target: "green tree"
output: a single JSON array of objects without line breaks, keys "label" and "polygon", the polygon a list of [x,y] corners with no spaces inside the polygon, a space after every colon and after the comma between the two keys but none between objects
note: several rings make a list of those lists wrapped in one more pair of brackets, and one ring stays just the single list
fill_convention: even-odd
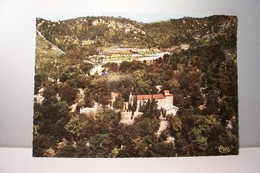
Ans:
[{"label": "green tree", "polygon": [[69,105],[71,105],[75,102],[76,96],[78,92],[78,89],[75,87],[71,86],[67,83],[62,83],[59,88],[59,92],[61,99],[66,101]]},{"label": "green tree", "polygon": [[219,106],[219,101],[218,101],[219,99],[217,91],[214,91],[214,90],[210,92],[207,96],[206,108],[206,112],[208,115],[211,114],[216,114],[218,110]]},{"label": "green tree", "polygon": [[143,102],[145,103],[142,105],[143,116],[152,118],[157,117],[161,116],[160,115],[160,110],[158,110],[158,105],[156,100],[154,99],[150,100],[149,98],[147,102]]},{"label": "green tree", "polygon": [[46,80],[47,80],[47,76],[46,76],[42,74],[36,74],[34,78],[35,81],[34,86],[34,94],[37,94],[39,90],[43,85]]},{"label": "green tree", "polygon": [[89,88],[86,88],[84,91],[84,96],[85,94],[84,100],[86,108],[87,107],[93,107],[94,105],[94,98],[93,94]]},{"label": "green tree", "polygon": [[174,135],[175,134],[181,131],[182,129],[182,122],[180,117],[176,116],[171,116],[169,120],[170,122],[170,127],[173,131]]},{"label": "green tree", "polygon": [[115,109],[119,109],[122,110],[124,107],[124,100],[122,96],[121,95],[120,93],[116,98],[114,104],[113,102],[113,106]]},{"label": "green tree", "polygon": [[138,104],[137,106],[138,102],[137,104],[137,96],[134,96],[132,105],[131,106],[132,111],[131,109],[132,113],[131,119],[133,119],[134,113],[137,109]]},{"label": "green tree", "polygon": [[115,73],[119,71],[119,67],[118,64],[114,63],[108,63],[103,66],[106,67],[107,67],[110,72],[115,72]]},{"label": "green tree", "polygon": [[94,67],[93,64],[89,63],[84,63],[80,64],[80,70],[84,72],[85,74],[89,74],[90,70]]},{"label": "green tree", "polygon": [[50,82],[46,82],[46,85],[44,87],[43,95],[45,99],[44,98],[44,102],[55,102],[57,101],[57,97],[56,96],[58,92],[58,85],[54,83]]},{"label": "green tree", "polygon": [[91,81],[91,85],[89,86],[91,86],[94,99],[97,103],[99,103],[103,105],[108,105],[110,102],[111,98],[111,94],[109,86],[107,84],[107,79],[103,77],[98,77],[96,78]]},{"label": "green tree", "polygon": [[81,123],[79,118],[77,117],[72,117],[69,121],[65,126],[65,128],[68,132],[76,137],[79,136],[79,133],[82,126],[82,123]]},{"label": "green tree", "polygon": [[68,66],[66,67],[65,67],[61,73],[60,77],[60,81],[63,82],[64,82],[69,79],[73,79],[79,75],[80,74],[80,70],[79,72],[78,68],[72,66]]}]

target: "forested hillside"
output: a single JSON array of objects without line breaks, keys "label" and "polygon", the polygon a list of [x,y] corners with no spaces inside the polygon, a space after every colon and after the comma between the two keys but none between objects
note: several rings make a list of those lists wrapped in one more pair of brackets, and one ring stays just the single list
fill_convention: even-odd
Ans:
[{"label": "forested hillside", "polygon": [[[150,23],[143,23],[120,17],[84,17],[62,21],[54,22],[39,18],[36,19],[36,56],[35,79],[34,128],[33,137],[33,155],[39,157],[45,156],[50,157],[160,157],[217,155],[238,154],[238,110],[237,77],[237,17],[224,15],[201,18],[192,18],[188,17]],[[152,98],[139,105],[136,100],[130,102],[130,94],[137,95],[148,95],[163,94],[164,89],[168,91],[174,96],[173,104],[179,109],[176,115],[164,113],[158,106],[158,101]],[[126,118],[129,123],[124,123]]]},{"label": "forested hillside", "polygon": [[217,43],[230,44],[225,46],[236,47],[236,18],[232,16],[210,16],[212,17],[198,18],[190,18],[188,17],[180,19],[171,19],[167,21],[163,21],[151,23],[142,23],[123,18],[107,17],[86,17],[56,22],[51,22],[37,17],[37,28],[46,38],[64,51],[72,49],[74,47],[80,47],[93,44],[99,46],[118,45],[128,47],[139,47],[149,48],[153,47],[168,48],[182,44],[187,43],[194,47]]}]

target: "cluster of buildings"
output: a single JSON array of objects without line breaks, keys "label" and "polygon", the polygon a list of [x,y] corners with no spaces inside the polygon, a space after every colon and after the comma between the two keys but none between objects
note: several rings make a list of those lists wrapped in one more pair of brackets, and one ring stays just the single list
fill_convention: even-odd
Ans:
[{"label": "cluster of buildings", "polygon": [[174,95],[169,93],[169,90],[164,90],[164,94],[160,94],[142,95],[132,95],[132,93],[130,93],[129,98],[129,103],[132,104],[133,104],[134,100],[138,101],[137,102],[137,107],[136,112],[140,112],[140,105],[143,105],[149,101],[147,100],[151,100],[153,99],[157,102],[158,108],[159,109],[161,110],[163,115],[176,115],[179,108],[173,105],[174,97]]}]

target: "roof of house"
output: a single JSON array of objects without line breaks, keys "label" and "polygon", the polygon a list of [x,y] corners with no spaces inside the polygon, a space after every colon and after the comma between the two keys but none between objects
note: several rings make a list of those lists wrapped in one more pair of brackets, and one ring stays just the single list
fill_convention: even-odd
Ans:
[{"label": "roof of house", "polygon": [[156,99],[161,99],[165,98],[163,94],[156,94],[152,95],[133,95],[133,97],[137,97],[137,100],[141,100]]}]

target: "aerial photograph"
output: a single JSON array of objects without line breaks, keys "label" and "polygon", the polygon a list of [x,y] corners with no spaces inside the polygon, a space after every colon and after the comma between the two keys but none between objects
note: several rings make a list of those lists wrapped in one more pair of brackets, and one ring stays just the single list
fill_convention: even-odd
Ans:
[{"label": "aerial photograph", "polygon": [[237,35],[238,21],[236,16],[224,15],[214,15],[202,17],[193,17],[185,16],[178,18],[171,18],[153,21],[142,21],[120,16],[96,16],[91,15],[67,19],[53,20],[42,17],[36,17],[35,38],[35,62],[33,132],[33,157],[108,158],[187,157],[198,156],[239,155],[237,58]]}]

